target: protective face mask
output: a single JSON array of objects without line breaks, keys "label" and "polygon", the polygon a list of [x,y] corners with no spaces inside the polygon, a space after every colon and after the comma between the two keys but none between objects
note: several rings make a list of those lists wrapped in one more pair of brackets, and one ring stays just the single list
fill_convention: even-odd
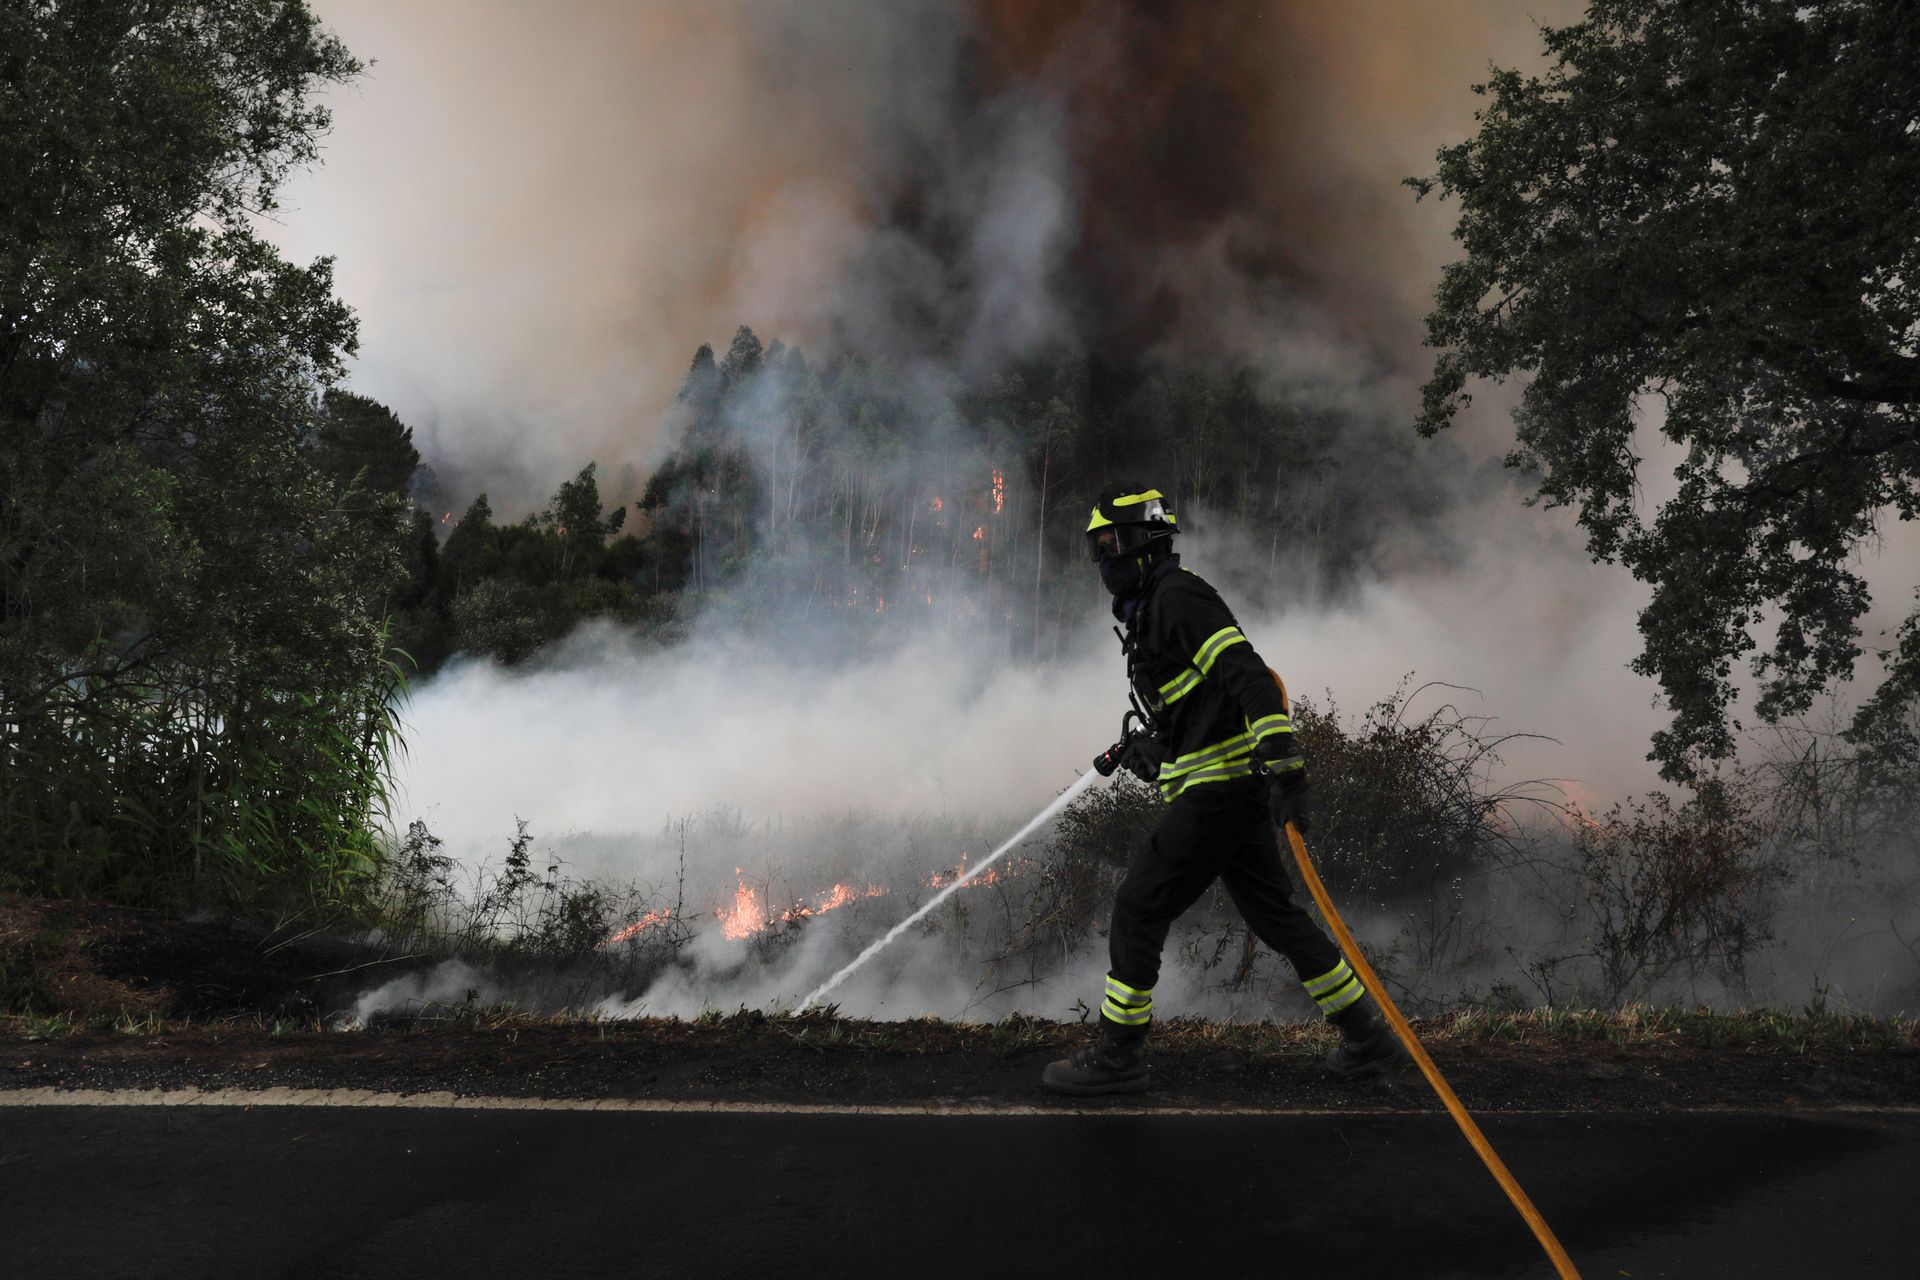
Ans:
[{"label": "protective face mask", "polygon": [[1148,558],[1144,556],[1104,558],[1098,565],[1102,581],[1111,594],[1120,599],[1136,592],[1145,584],[1150,572]]}]

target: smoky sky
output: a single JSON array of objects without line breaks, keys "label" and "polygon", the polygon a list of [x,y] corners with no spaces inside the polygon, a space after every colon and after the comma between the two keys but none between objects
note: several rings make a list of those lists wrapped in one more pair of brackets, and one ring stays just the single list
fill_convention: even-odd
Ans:
[{"label": "smoky sky", "polygon": [[292,255],[336,254],[341,292],[362,318],[354,387],[394,405],[452,480],[531,501],[588,459],[643,473],[667,446],[664,412],[695,345],[724,341],[740,323],[818,354],[847,348],[984,375],[1012,354],[1084,349],[1111,356],[1224,354],[1323,385],[1388,383],[1405,403],[1424,363],[1419,326],[1437,270],[1450,254],[1448,209],[1413,202],[1399,179],[1431,170],[1434,149],[1472,130],[1473,83],[1492,65],[1531,65],[1539,59],[1537,24],[1575,17],[1573,3],[1019,3],[1015,0],[695,4],[482,0],[318,0],[318,14],[371,68],[330,98],[337,119],[321,167],[296,181],[276,236]]}]

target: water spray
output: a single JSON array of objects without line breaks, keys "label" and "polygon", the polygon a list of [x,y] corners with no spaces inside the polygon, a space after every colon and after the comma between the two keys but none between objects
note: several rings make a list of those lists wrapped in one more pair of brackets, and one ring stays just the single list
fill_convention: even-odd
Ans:
[{"label": "water spray", "polygon": [[806,1010],[910,927],[928,915],[952,894],[987,870],[995,862],[1066,808],[1095,780],[1096,774],[1086,773],[1011,837],[980,862],[957,877],[930,900],[864,950],[801,1001],[794,1012]]}]

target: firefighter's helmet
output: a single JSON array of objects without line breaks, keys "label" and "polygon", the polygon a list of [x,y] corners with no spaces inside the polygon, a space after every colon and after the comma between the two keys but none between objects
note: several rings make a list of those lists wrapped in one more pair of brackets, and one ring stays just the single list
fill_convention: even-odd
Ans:
[{"label": "firefighter's helmet", "polygon": [[1122,483],[1103,490],[1093,509],[1086,531],[1091,557],[1096,562],[1106,558],[1132,555],[1142,550],[1166,550],[1178,529],[1171,502],[1157,489],[1138,484]]}]

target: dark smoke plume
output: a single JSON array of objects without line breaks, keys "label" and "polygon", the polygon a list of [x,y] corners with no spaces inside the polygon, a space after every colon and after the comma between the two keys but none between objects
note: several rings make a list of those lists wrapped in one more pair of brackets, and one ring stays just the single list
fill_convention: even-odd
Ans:
[{"label": "dark smoke plume", "polygon": [[[1398,184],[1472,127],[1471,84],[1492,64],[1529,66],[1539,57],[1536,23],[1567,20],[1579,5],[1466,0],[1186,4],[924,0],[703,5],[320,0],[320,14],[374,69],[338,99],[325,167],[295,184],[280,237],[295,256],[337,253],[344,295],[363,315],[363,356],[354,384],[410,422],[445,480],[534,505],[588,459],[644,472],[673,441],[665,417],[691,348],[747,325],[822,357],[840,350],[926,359],[978,373],[1014,353],[1082,348],[1123,364],[1147,353],[1232,355],[1332,395],[1378,377],[1420,372],[1419,324],[1438,265],[1452,255],[1444,212],[1412,204]],[[512,495],[488,477],[517,476]]]}]

